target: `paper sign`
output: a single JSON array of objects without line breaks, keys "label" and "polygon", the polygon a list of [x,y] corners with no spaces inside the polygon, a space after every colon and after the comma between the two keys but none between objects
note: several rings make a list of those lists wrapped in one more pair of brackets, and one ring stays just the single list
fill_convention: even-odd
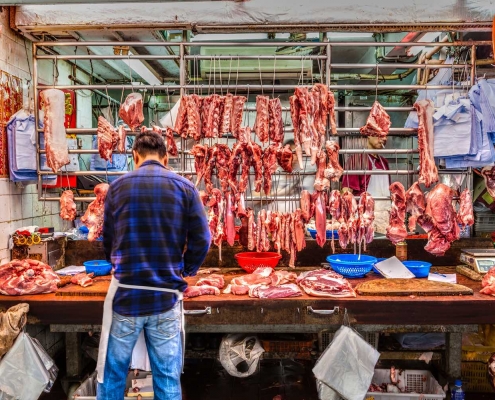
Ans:
[{"label": "paper sign", "polygon": [[415,277],[413,273],[409,271],[406,267],[397,257],[394,256],[382,261],[375,264],[375,268],[386,278],[390,279],[397,278],[403,278],[407,279]]},{"label": "paper sign", "polygon": [[428,278],[428,280],[435,281],[453,283],[457,283],[456,280],[456,274],[445,274],[429,273]]}]

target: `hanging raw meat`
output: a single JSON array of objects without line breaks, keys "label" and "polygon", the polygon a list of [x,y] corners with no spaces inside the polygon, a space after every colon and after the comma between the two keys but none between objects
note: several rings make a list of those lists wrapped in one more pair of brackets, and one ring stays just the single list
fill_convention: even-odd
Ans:
[{"label": "hanging raw meat", "polygon": [[125,101],[121,106],[119,110],[119,116],[129,127],[133,131],[142,124],[144,120],[143,107],[143,99],[141,93],[131,93],[126,97]]},{"label": "hanging raw meat", "polygon": [[360,128],[361,134],[369,136],[386,137],[388,134],[391,124],[389,115],[387,114],[385,110],[378,101],[375,101],[373,105],[367,120],[366,125]]},{"label": "hanging raw meat", "polygon": [[311,197],[310,193],[306,190],[302,190],[301,193],[301,197],[300,201],[301,205],[301,212],[302,210],[301,216],[306,224],[310,220],[312,216],[311,213]]},{"label": "hanging raw meat", "polygon": [[207,110],[207,115],[205,131],[205,138],[215,138],[219,137],[221,117],[221,113],[223,106],[223,100],[218,94],[211,95],[210,103]]},{"label": "hanging raw meat", "polygon": [[279,143],[283,143],[284,139],[284,126],[282,118],[282,108],[281,103],[279,98],[274,98],[269,100],[269,108],[268,106],[269,114],[269,137],[272,142]]},{"label": "hanging raw meat", "polygon": [[296,155],[299,165],[300,169],[303,169],[302,149],[301,145],[300,124],[300,120],[299,115],[300,107],[298,101],[297,96],[294,95],[289,97],[291,114],[294,136],[295,151]]},{"label": "hanging raw meat", "polygon": [[247,100],[246,96],[233,96],[233,102],[230,131],[235,138],[238,138],[240,129],[242,125],[243,119],[243,111],[244,105]]},{"label": "hanging raw meat", "polygon": [[254,130],[260,141],[264,143],[268,141],[269,133],[269,97],[267,96],[258,95],[256,98],[256,119],[255,121]]},{"label": "hanging raw meat", "polygon": [[460,204],[458,214],[458,220],[461,225],[466,226],[470,226],[474,224],[474,217],[472,197],[470,192],[467,187],[460,195]]},{"label": "hanging raw meat", "polygon": [[75,218],[77,213],[76,209],[76,205],[74,201],[74,193],[70,190],[65,190],[62,194],[60,200],[60,217],[65,220],[73,221]]},{"label": "hanging raw meat", "polygon": [[172,129],[168,127],[167,127],[164,134],[166,142],[167,152],[170,156],[175,157],[179,156],[178,155],[178,150],[177,145],[174,138],[174,133]]},{"label": "hanging raw meat", "polygon": [[85,213],[81,218],[81,222],[87,227],[89,228],[88,239],[89,241],[93,241],[100,237],[102,232],[103,227],[104,215],[104,204],[109,185],[105,183],[101,183],[95,186],[94,191],[96,195],[96,199],[90,203]]},{"label": "hanging raw meat", "polygon": [[330,116],[330,122],[331,130],[332,134],[337,134],[337,129],[335,113],[335,100],[333,92],[329,91],[328,96],[327,109]]},{"label": "hanging raw meat", "polygon": [[324,171],[324,177],[334,182],[338,182],[343,173],[343,169],[339,162],[339,153],[340,147],[336,141],[326,141],[325,147],[327,152],[328,158],[328,163],[326,168]]},{"label": "hanging raw meat", "polygon": [[423,224],[422,226],[428,233],[428,242],[424,249],[434,255],[442,256],[450,248],[451,242],[460,238],[460,229],[458,223],[458,218],[452,203],[454,192],[451,188],[443,184],[437,184],[428,194],[426,197],[427,204],[425,214],[431,223],[426,227]]},{"label": "hanging raw meat", "polygon": [[121,154],[125,154],[126,150],[126,131],[123,125],[118,126],[117,142],[118,141],[117,149]]},{"label": "hanging raw meat", "polygon": [[226,210],[225,225],[226,237],[227,243],[231,246],[235,245],[234,244],[236,231],[235,233],[235,217],[234,210],[235,212],[233,201],[233,194],[230,192],[226,194]]},{"label": "hanging raw meat", "polygon": [[403,241],[407,236],[407,231],[405,227],[406,203],[406,194],[403,185],[399,182],[395,182],[390,185],[391,200],[392,204],[390,214],[390,220],[386,235],[388,239],[392,241],[393,244]]},{"label": "hanging raw meat", "polygon": [[315,121],[315,125],[317,132],[321,135],[326,135],[326,130],[328,115],[328,100],[329,92],[328,87],[324,84],[318,83],[313,86],[312,91],[314,94],[315,101],[317,106],[317,111],[314,116]]},{"label": "hanging raw meat", "polygon": [[418,182],[423,184],[428,188],[434,183],[439,182],[438,173],[433,154],[434,148],[433,116],[434,112],[434,103],[430,100],[422,100],[415,103],[414,106],[417,112],[418,120],[418,137],[419,159],[419,177]]},{"label": "hanging raw meat", "polygon": [[119,134],[115,128],[103,117],[99,115],[98,119],[97,136],[97,143],[100,157],[107,161],[112,161],[112,156],[113,150],[117,144],[119,140]]},{"label": "hanging raw meat", "polygon": [[275,173],[278,167],[277,162],[277,151],[278,145],[273,143],[264,150],[262,158],[263,174],[263,189],[266,195],[269,196],[271,191],[272,181],[272,174]]},{"label": "hanging raw meat", "polygon": [[[254,169],[255,174],[254,179],[255,179],[254,184],[254,190],[257,192],[261,192],[261,188],[263,179],[262,164],[262,158],[263,150],[258,144],[253,142],[249,142],[246,147],[248,151],[246,155],[246,160],[248,160],[249,158],[250,164]],[[246,169],[249,171],[249,168]],[[243,172],[244,174],[244,167]]]},{"label": "hanging raw meat", "polygon": [[417,181],[406,191],[406,211],[409,213],[408,226],[410,232],[415,232],[416,223],[420,217],[424,214],[426,207],[426,201],[424,195],[421,190]]},{"label": "hanging raw meat", "polygon": [[197,144],[192,147],[190,154],[194,157],[195,163],[195,169],[197,177],[195,186],[198,186],[204,175],[206,166],[206,158],[208,150],[207,145]]},{"label": "hanging raw meat", "polygon": [[315,205],[315,214],[316,236],[316,241],[319,246],[323,247],[326,241],[326,201],[324,201],[322,192],[319,192],[316,198]]},{"label": "hanging raw meat", "polygon": [[485,166],[481,171],[481,173],[484,179],[486,188],[488,192],[492,198],[495,198],[495,166]]},{"label": "hanging raw meat", "polygon": [[316,164],[317,168],[314,185],[314,189],[318,191],[322,191],[330,188],[330,182],[325,176],[325,169],[327,168],[326,155],[325,151],[319,150],[317,157],[317,162]]},{"label": "hanging raw meat", "polygon": [[364,242],[364,249],[366,252],[366,244],[372,243],[374,236],[374,227],[373,223],[375,218],[374,213],[375,202],[371,195],[367,192],[363,192],[360,197],[359,206],[358,204],[359,223],[360,225],[358,231],[357,242],[359,243]]},{"label": "hanging raw meat", "polygon": [[292,165],[293,161],[293,154],[289,144],[286,145],[282,147],[281,144],[278,149],[276,154],[278,163],[286,173],[292,173],[293,169]]},{"label": "hanging raw meat", "polygon": [[233,109],[233,96],[231,93],[227,93],[227,94],[224,99],[224,103],[221,123],[220,126],[220,134],[221,136],[230,132],[231,130],[231,125]]},{"label": "hanging raw meat", "polygon": [[174,131],[182,137],[187,139],[187,105],[186,105],[188,96],[182,96],[180,100],[179,108],[178,111],[177,118],[174,125]]},{"label": "hanging raw meat", "polygon": [[61,90],[55,89],[46,89],[41,92],[41,99],[44,109],[44,129],[47,164],[55,173],[62,167],[70,163],[68,152],[68,147],[65,126],[64,127],[65,117],[65,94]]},{"label": "hanging raw meat", "polygon": [[329,197],[328,208],[328,212],[332,217],[335,221],[339,220],[341,211],[341,195],[339,191],[337,190],[332,190]]},{"label": "hanging raw meat", "polygon": [[194,94],[184,98],[186,103],[187,127],[187,136],[192,138],[196,141],[199,141],[201,138],[201,124],[200,111],[201,99],[198,95]]}]

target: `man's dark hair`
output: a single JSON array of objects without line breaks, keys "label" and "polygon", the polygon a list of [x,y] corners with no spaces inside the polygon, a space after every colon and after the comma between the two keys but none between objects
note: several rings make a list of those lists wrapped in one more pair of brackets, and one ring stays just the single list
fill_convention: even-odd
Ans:
[{"label": "man's dark hair", "polygon": [[167,153],[165,142],[162,136],[154,132],[142,132],[137,135],[134,142],[133,146],[133,150],[137,152],[140,156],[145,157],[151,154],[157,154],[160,158],[164,158]]}]

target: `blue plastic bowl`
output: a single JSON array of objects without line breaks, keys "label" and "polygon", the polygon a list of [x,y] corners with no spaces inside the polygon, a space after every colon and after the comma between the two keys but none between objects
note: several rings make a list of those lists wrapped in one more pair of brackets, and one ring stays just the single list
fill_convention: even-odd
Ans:
[{"label": "blue plastic bowl", "polygon": [[[375,268],[375,266],[373,266],[373,268],[372,268],[374,273],[381,275],[379,271]],[[377,263],[385,260],[387,258],[377,258]]]},{"label": "blue plastic bowl", "polygon": [[366,255],[346,254],[335,254],[327,257],[326,259],[334,270],[345,277],[350,278],[359,278],[364,277],[367,273],[371,271],[374,265],[377,261],[376,257]]},{"label": "blue plastic bowl", "polygon": [[110,263],[105,260],[90,260],[92,261],[87,261],[83,263],[86,269],[86,273],[94,273],[94,276],[100,276],[109,275],[113,266]]},{"label": "blue plastic bowl", "polygon": [[401,262],[408,268],[408,270],[414,274],[416,278],[423,278],[428,277],[430,269],[432,265],[432,264],[427,262],[421,261],[405,261]]},{"label": "blue plastic bowl", "polygon": [[[333,239],[338,240],[339,238],[338,231],[336,230],[327,230],[326,233],[326,239],[332,239],[332,232],[333,234]],[[308,231],[313,239],[316,239],[316,229],[314,229],[308,228]]]}]

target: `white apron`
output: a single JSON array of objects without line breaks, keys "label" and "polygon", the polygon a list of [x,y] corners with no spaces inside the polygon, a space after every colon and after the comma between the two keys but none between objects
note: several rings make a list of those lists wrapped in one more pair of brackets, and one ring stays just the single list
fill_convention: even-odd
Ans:
[{"label": "white apron", "polygon": [[107,354],[108,343],[113,317],[113,300],[118,287],[130,289],[150,290],[173,293],[177,296],[179,304],[181,316],[181,333],[180,331],[182,342],[182,369],[184,365],[185,342],[184,319],[183,295],[180,291],[172,289],[151,287],[120,284],[119,281],[112,276],[111,282],[104,302],[103,318],[100,339],[97,367],[97,379],[99,383],[104,383],[104,372]]},{"label": "white apron", "polygon": [[[375,221],[374,219],[375,232],[384,234],[386,233],[386,229],[389,223],[389,213],[391,206],[391,200],[375,200]],[[368,185],[367,190],[372,197],[390,197],[389,180],[389,175],[371,175]],[[381,170],[376,167],[376,158],[369,156],[372,166],[372,170]],[[381,167],[384,167],[383,162]],[[385,171],[385,168],[380,169]]]}]

